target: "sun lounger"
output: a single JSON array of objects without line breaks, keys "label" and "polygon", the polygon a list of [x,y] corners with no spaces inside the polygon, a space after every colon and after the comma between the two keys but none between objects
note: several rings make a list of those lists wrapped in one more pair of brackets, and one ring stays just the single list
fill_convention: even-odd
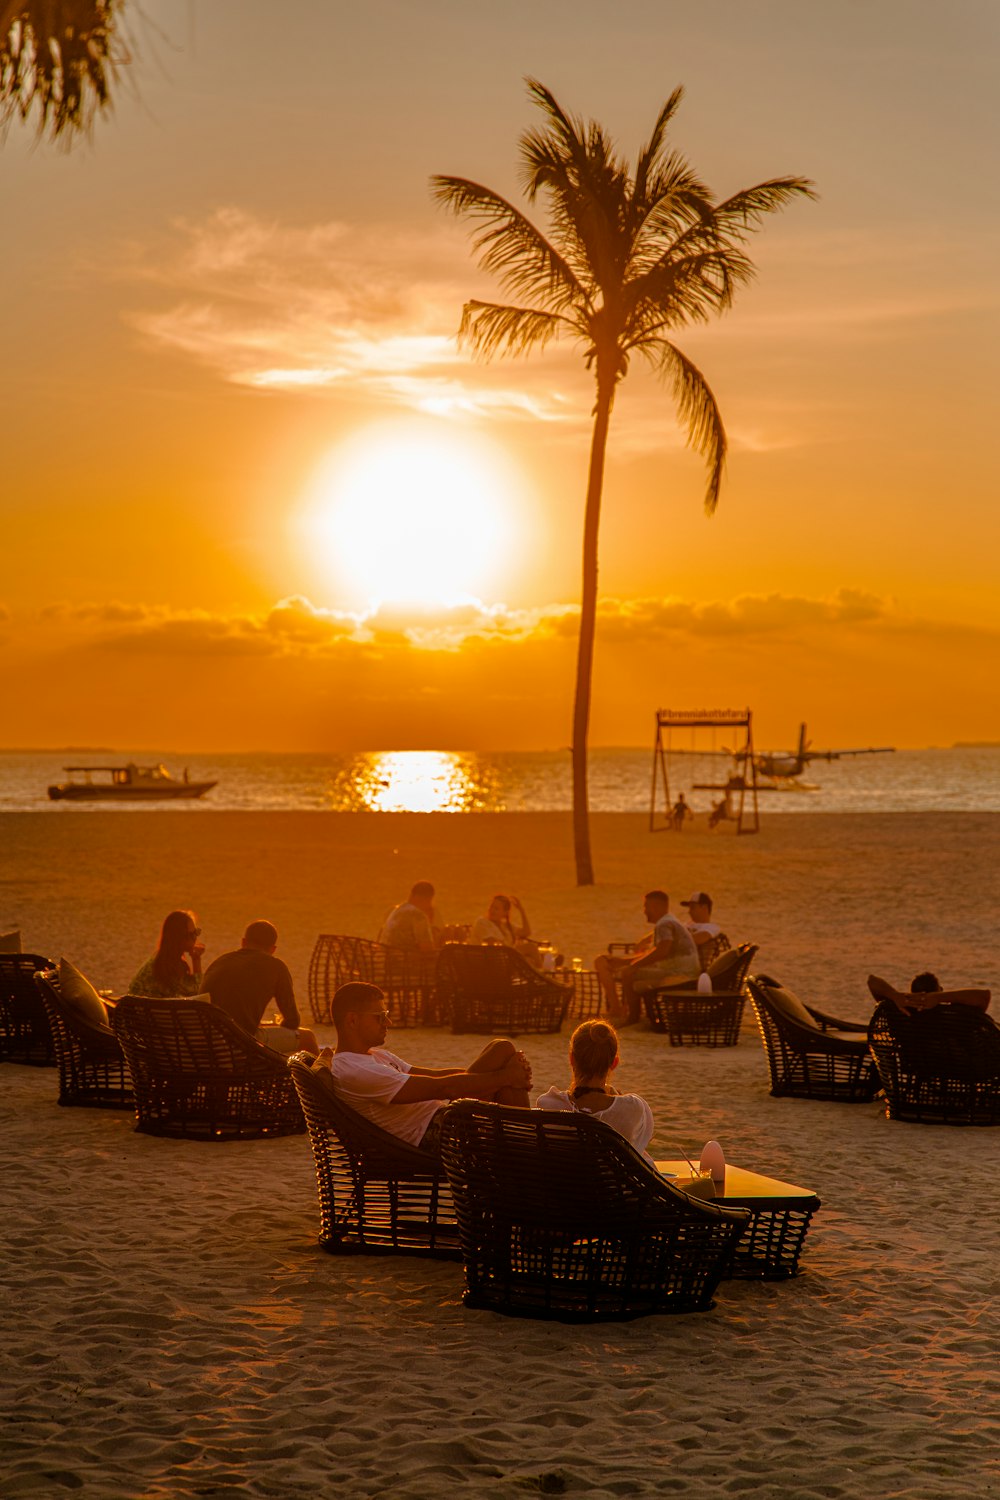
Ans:
[{"label": "sun lounger", "polygon": [[37,954],[27,953],[0,953],[0,1061],[41,1066],[56,1066],[56,1054],[48,1017],[34,981],[35,972],[52,968],[52,961]]},{"label": "sun lounger", "polygon": [[766,976],[750,976],[747,986],[770,1071],[772,1095],[854,1102],[869,1102],[879,1090],[879,1077],[868,1050],[867,1027],[863,1024],[841,1020],[802,1003],[793,993]]},{"label": "sun lounger", "polygon": [[127,1109],[134,1108],[134,1096],[122,1048],[110,1025],[89,1018],[71,1005],[62,993],[57,968],[52,968],[36,972],[34,980],[47,1015],[59,1070],[59,1105]]},{"label": "sun lounger", "polygon": [[1000,1125],[1000,1029],[991,1018],[968,1006],[943,1004],[908,1015],[891,1001],[883,1001],[877,1006],[868,1028],[868,1041],[886,1098],[886,1112],[889,1119],[955,1125]]}]

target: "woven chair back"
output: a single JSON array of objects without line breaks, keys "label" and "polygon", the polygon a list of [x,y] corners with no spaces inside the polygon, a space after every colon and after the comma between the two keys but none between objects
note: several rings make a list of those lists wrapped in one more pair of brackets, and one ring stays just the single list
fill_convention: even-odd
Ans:
[{"label": "woven chair back", "polygon": [[52,967],[51,960],[34,953],[0,953],[0,1060],[40,1066],[54,1066],[56,1062],[55,1047],[47,1014],[34,981],[35,973]]},{"label": "woven chair back", "polygon": [[563,985],[538,972],[515,950],[502,945],[445,944],[437,960],[437,989],[440,1000],[450,1010],[453,1032],[495,1033],[558,1032],[573,995],[572,985]]},{"label": "woven chair back", "polygon": [[114,1033],[94,1025],[66,1002],[62,996],[58,969],[54,967],[35,973],[34,981],[48,1018],[59,1070],[59,1105],[129,1109],[135,1104],[132,1087],[121,1045]]},{"label": "woven chair back", "polygon": [[863,1032],[854,1038],[824,1031],[812,1018],[808,1026],[783,1013],[773,1002],[771,991],[779,986],[760,977],[748,976],[747,987],[770,1071],[772,1095],[826,1099],[844,1102],[869,1102],[879,1089],[879,1079]]},{"label": "woven chair back", "polygon": [[139,1131],[207,1139],[245,1138],[305,1132],[305,1126],[284,1058],[256,1042],[220,1009],[205,1001],[179,998],[165,999],[127,996],[118,1001],[110,1021],[122,1046],[134,1084]]},{"label": "woven chair back", "polygon": [[1000,1124],[1000,1027],[980,1011],[961,1005],[940,1005],[908,1016],[892,1002],[884,1001],[878,1005],[869,1024],[868,1040],[885,1094],[889,1118],[956,1124]]},{"label": "woven chair back", "polygon": [[363,981],[382,985],[385,976],[384,949],[380,944],[353,935],[321,934],[317,939],[311,956],[308,974],[308,1001],[313,1021],[318,1024],[332,1025],[331,1009],[333,997],[340,985],[352,981]]},{"label": "woven chair back", "polygon": [[330,1253],[394,1251],[454,1259],[460,1255],[451,1194],[441,1161],[383,1130],[339,1099],[330,1085],[329,1074],[306,1053],[298,1053],[288,1063],[309,1132],[316,1168],[320,1210],[320,1241]]},{"label": "woven chair back", "polygon": [[614,1129],[587,1115],[511,1108],[462,1100],[448,1109],[442,1128],[442,1154],[454,1195],[466,1268],[467,1304],[532,1315],[567,1318],[628,1317],[650,1312],[695,1311],[706,1307],[750,1215],[743,1209],[725,1209],[693,1199],[664,1180]]}]

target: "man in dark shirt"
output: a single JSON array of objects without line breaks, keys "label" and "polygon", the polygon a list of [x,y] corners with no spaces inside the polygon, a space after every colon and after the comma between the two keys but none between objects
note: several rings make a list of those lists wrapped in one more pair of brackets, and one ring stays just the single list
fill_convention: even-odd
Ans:
[{"label": "man in dark shirt", "polygon": [[[318,1053],[319,1045],[312,1031],[301,1027],[290,973],[284,962],[274,956],[278,936],[276,928],[269,921],[257,920],[247,926],[240,949],[222,955],[209,966],[203,977],[201,990],[245,1031],[267,1046],[286,1055],[301,1049]],[[273,999],[276,1003],[281,1023],[261,1024],[264,1013]]]}]

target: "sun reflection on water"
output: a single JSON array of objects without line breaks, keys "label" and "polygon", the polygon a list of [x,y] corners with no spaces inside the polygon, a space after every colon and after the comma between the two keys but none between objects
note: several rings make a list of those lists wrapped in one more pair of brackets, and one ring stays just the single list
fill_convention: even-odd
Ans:
[{"label": "sun reflection on water", "polygon": [[348,766],[333,777],[329,794],[331,803],[338,811],[433,812],[505,811],[496,771],[473,753],[428,751],[397,751],[358,754]]}]

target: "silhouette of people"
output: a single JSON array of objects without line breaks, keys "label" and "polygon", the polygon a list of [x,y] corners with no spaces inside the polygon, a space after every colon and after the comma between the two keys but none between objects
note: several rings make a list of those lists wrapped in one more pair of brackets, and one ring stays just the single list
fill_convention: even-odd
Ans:
[{"label": "silhouette of people", "polygon": [[693,813],[686,801],[685,794],[681,792],[671,810],[670,822],[672,830],[680,832],[686,819],[693,818]]}]

